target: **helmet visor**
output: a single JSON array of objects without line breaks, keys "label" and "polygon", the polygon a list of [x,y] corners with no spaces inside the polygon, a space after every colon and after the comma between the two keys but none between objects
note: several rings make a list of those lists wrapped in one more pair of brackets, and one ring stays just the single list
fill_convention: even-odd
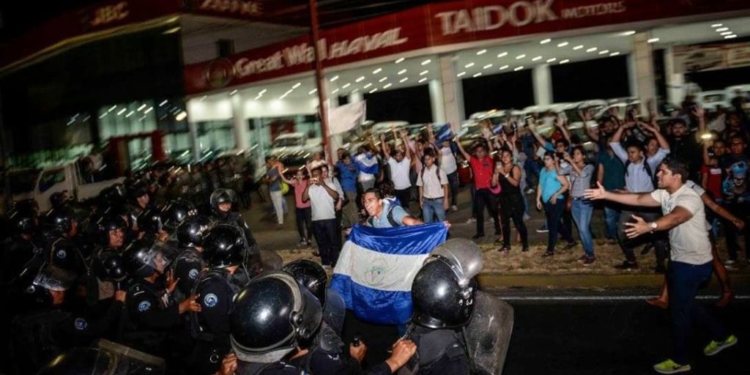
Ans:
[{"label": "helmet visor", "polygon": [[45,265],[39,271],[32,284],[46,289],[52,291],[64,291],[70,288],[75,281],[77,276],[73,273],[57,267]]},{"label": "helmet visor", "polygon": [[439,246],[431,253],[431,257],[439,257],[443,259],[448,263],[455,274],[461,287],[467,287],[472,279],[483,269],[483,260],[480,248],[472,241],[458,238],[449,240]]}]

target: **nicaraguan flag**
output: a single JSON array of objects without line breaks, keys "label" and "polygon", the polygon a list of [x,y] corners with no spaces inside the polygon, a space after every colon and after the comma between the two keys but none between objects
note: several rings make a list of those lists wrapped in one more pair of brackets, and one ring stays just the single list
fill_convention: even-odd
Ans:
[{"label": "nicaraguan flag", "polygon": [[357,225],[353,227],[348,240],[344,245],[334,271],[330,287],[343,296],[347,307],[361,320],[376,324],[405,324],[412,314],[411,286],[414,278],[431,251],[446,240],[448,229],[442,222],[415,226],[404,226],[392,228],[374,228]]},{"label": "nicaraguan flag", "polygon": [[440,128],[436,134],[436,142],[439,143],[450,140],[453,138],[453,132],[451,127],[450,124],[445,124],[440,127]]},{"label": "nicaraguan flag", "polygon": [[497,135],[498,134],[502,133],[503,131],[504,124],[503,123],[499,123],[493,127],[493,134]]}]

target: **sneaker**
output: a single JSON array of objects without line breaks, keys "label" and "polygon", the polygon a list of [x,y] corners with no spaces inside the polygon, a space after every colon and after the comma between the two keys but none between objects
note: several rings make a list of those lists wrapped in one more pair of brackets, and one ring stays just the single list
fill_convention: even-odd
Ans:
[{"label": "sneaker", "polygon": [[529,219],[531,218],[530,215],[526,214],[525,213],[522,220],[525,221],[531,220]]},{"label": "sneaker", "polygon": [[630,262],[626,260],[622,264],[616,265],[613,267],[620,270],[625,270],[636,269],[639,267],[638,266],[637,262]]},{"label": "sneaker", "polygon": [[564,250],[569,250],[577,246],[577,244],[574,240],[574,242],[568,242],[564,248]]},{"label": "sneaker", "polygon": [[736,260],[728,259],[724,261],[724,265],[727,266],[732,266],[736,264]]},{"label": "sneaker", "polygon": [[451,208],[452,211],[455,212],[459,209],[457,207],[456,205],[452,205]]},{"label": "sneaker", "polygon": [[531,194],[535,193],[535,189],[531,188],[529,188],[524,192],[527,194]]},{"label": "sneaker", "polygon": [[691,371],[690,364],[682,365],[675,363],[672,359],[668,359],[663,362],[657,364],[653,366],[654,370],[659,373],[664,374],[672,374]]},{"label": "sneaker", "polygon": [[468,219],[466,223],[467,224],[471,224],[476,222],[476,219],[472,217]]},{"label": "sneaker", "polygon": [[712,356],[717,354],[723,350],[730,347],[735,345],[738,341],[737,337],[731,334],[727,339],[722,342],[712,341],[705,347],[703,351],[706,356]]},{"label": "sneaker", "polygon": [[590,265],[594,263],[596,259],[596,257],[594,256],[590,257],[586,257],[588,258],[582,263],[585,265]]},{"label": "sneaker", "polygon": [[307,246],[308,242],[306,239],[302,239],[298,244],[298,247],[302,247]]},{"label": "sneaker", "polygon": [[554,252],[553,252],[548,251],[543,254],[542,255],[543,258],[546,258],[551,257],[555,255]]},{"label": "sneaker", "polygon": [[550,231],[544,226],[536,230],[537,233],[546,233]]}]

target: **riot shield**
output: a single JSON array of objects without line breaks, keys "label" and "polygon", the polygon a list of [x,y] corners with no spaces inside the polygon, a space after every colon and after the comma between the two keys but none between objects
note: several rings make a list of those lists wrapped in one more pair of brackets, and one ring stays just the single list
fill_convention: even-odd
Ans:
[{"label": "riot shield", "polygon": [[465,338],[468,351],[475,365],[482,370],[494,375],[502,374],[504,364],[514,324],[514,310],[509,304],[483,292],[477,291],[475,295],[475,308],[470,322],[464,329]]},{"label": "riot shield", "polygon": [[166,367],[165,361],[161,358],[150,355],[119,344],[102,339],[97,342],[98,349],[111,355],[117,359],[117,368],[110,375],[160,375],[165,373]]},{"label": "riot shield", "polygon": [[336,291],[332,289],[328,289],[326,293],[326,301],[323,310],[323,323],[333,329],[341,338],[345,318],[346,310],[345,302],[342,296]]}]

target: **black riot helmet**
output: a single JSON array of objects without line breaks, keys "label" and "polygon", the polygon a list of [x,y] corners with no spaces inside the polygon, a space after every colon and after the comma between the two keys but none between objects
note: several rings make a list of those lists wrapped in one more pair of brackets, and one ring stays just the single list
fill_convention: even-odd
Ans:
[{"label": "black riot helmet", "polygon": [[134,202],[139,198],[147,194],[148,194],[148,186],[145,182],[138,180],[140,181],[135,181],[132,185],[128,187],[129,198]]},{"label": "black riot helmet", "polygon": [[74,213],[71,208],[62,206],[64,207],[53,208],[45,215],[43,223],[46,229],[59,234],[65,234],[70,232],[77,221]]},{"label": "black riot helmet", "polygon": [[322,309],[320,303],[307,289],[299,286],[292,276],[284,272],[276,271],[255,278],[237,296],[230,312],[229,321],[231,335],[230,340],[234,352],[241,361],[257,363],[272,363],[281,359],[295,348],[299,339],[307,340],[314,336],[322,320]]},{"label": "black riot helmet", "polygon": [[126,272],[123,258],[120,253],[113,251],[104,251],[96,256],[93,262],[92,266],[95,276],[101,280],[115,282],[119,282],[124,281],[127,277],[127,272]]},{"label": "black riot helmet", "polygon": [[73,272],[54,266],[45,264],[39,268],[33,281],[28,285],[24,291],[26,295],[30,297],[37,303],[41,305],[52,305],[52,297],[51,292],[64,292],[71,288],[75,282],[77,275]]},{"label": "black riot helmet", "polygon": [[220,188],[212,192],[209,203],[213,214],[221,218],[224,218],[228,216],[228,212],[221,211],[218,206],[223,203],[232,203],[232,208],[236,208],[237,197],[234,191],[235,190]]},{"label": "black riot helmet", "polygon": [[36,211],[29,209],[16,209],[11,213],[9,218],[12,226],[15,231],[20,234],[32,234],[37,231],[38,221]]},{"label": "black riot helmet", "polygon": [[161,231],[163,226],[161,214],[158,209],[152,208],[148,208],[140,213],[137,218],[137,223],[139,231],[150,233],[157,233]]},{"label": "black riot helmet", "polygon": [[202,257],[209,267],[224,267],[238,265],[243,262],[245,253],[245,244],[244,239],[238,228],[234,226],[226,224],[220,224],[208,230],[204,238]]},{"label": "black riot helmet", "polygon": [[169,263],[158,244],[151,241],[143,240],[136,240],[124,250],[123,256],[127,273],[132,277],[137,278],[145,278],[150,276],[157,272],[163,272]]},{"label": "black riot helmet", "polygon": [[162,222],[166,229],[171,232],[175,230],[184,220],[190,216],[193,216],[197,214],[195,207],[191,202],[183,199],[177,199],[170,202],[162,211]]},{"label": "black riot helmet", "polygon": [[56,357],[39,371],[36,375],[114,375],[117,368],[117,359],[114,354],[97,348],[85,347],[74,348]]},{"label": "black riot helmet", "polygon": [[182,248],[198,246],[202,248],[205,235],[211,222],[207,217],[200,215],[192,216],[187,218],[182,222],[181,222],[177,228],[177,234],[178,246]]},{"label": "black riot helmet", "polygon": [[121,216],[108,214],[102,217],[97,221],[96,226],[96,230],[99,241],[101,245],[105,246],[109,246],[109,235],[110,231],[116,230],[120,230],[124,231],[128,226],[127,222]]},{"label": "black riot helmet", "polygon": [[468,323],[471,318],[474,307],[474,295],[477,289],[474,277],[482,270],[482,258],[481,251],[475,243],[466,239],[451,239],[438,247],[432,252],[416,275],[412,285],[412,297],[414,309],[412,320],[415,324],[434,329],[459,327]]},{"label": "black riot helmet", "polygon": [[309,291],[318,299],[321,305],[325,305],[326,295],[327,274],[320,264],[306,259],[298,259],[283,266],[282,270],[292,275],[298,283]]},{"label": "black riot helmet", "polygon": [[100,192],[98,197],[101,205],[105,207],[117,205],[117,206],[125,204],[127,201],[127,190],[123,184],[118,183],[104,189]]}]

